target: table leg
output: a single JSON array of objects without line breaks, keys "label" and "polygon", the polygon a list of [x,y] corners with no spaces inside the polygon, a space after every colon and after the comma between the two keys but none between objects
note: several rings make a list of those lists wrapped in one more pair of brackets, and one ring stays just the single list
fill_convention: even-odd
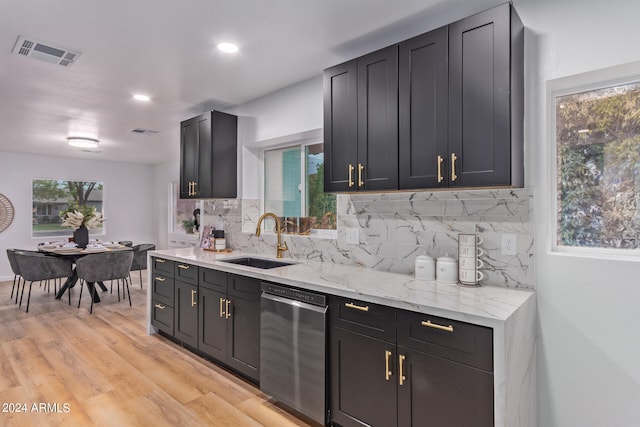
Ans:
[{"label": "table leg", "polygon": [[77,273],[75,269],[75,267],[72,271],[72,275],[69,277],[67,279],[64,283],[60,288],[57,293],[55,299],[61,299],[67,289],[74,287],[78,279]]}]

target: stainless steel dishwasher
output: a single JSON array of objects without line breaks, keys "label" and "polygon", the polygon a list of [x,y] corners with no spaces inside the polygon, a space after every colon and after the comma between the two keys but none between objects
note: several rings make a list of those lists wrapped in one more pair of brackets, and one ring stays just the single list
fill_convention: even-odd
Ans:
[{"label": "stainless steel dishwasher", "polygon": [[326,420],[326,297],[320,294],[262,281],[261,305],[260,389],[266,394],[315,421],[324,425]]}]

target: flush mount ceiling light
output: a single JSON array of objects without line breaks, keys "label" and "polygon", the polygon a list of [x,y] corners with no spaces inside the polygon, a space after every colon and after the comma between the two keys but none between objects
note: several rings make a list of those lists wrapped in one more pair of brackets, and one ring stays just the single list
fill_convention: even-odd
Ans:
[{"label": "flush mount ceiling light", "polygon": [[91,138],[83,137],[68,137],[68,144],[75,147],[86,148],[95,148],[99,145],[99,140]]},{"label": "flush mount ceiling light", "polygon": [[133,98],[138,101],[147,102],[151,100],[150,96],[142,94],[135,94],[134,93]]},{"label": "flush mount ceiling light", "polygon": [[232,43],[222,42],[224,43],[219,43],[217,46],[220,51],[227,53],[236,53],[238,50],[238,46]]}]

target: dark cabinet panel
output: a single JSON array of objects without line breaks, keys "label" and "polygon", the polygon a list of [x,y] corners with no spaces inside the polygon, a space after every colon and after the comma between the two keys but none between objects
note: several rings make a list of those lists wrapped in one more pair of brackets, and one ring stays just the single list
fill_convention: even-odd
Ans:
[{"label": "dark cabinet panel", "polygon": [[[228,297],[229,303],[227,345],[227,364],[242,374],[259,381],[260,347],[260,299],[259,295],[242,294],[238,293],[234,295],[230,293]],[[255,282],[255,286],[258,290],[261,283],[256,279],[244,278]]]},{"label": "dark cabinet panel", "polygon": [[151,317],[151,324],[156,327],[160,330],[172,336],[174,335],[174,309],[173,307],[154,299],[152,300]]},{"label": "dark cabinet panel", "polygon": [[[397,413],[395,363],[395,345],[338,328],[331,327],[330,332],[330,383],[331,421],[344,427],[359,426],[379,426],[392,427],[397,425]],[[388,365],[392,375],[386,375]]]},{"label": "dark cabinet panel", "polygon": [[170,306],[174,306],[174,279],[166,277],[156,273],[152,273],[151,283],[152,287],[152,298],[157,301]]},{"label": "dark cabinet panel", "polygon": [[324,93],[324,177],[325,181],[324,186],[325,191],[348,191],[356,189],[354,176],[358,158],[357,147],[357,61],[353,60],[325,70],[323,77]]},{"label": "dark cabinet panel", "polygon": [[444,187],[448,186],[447,172],[448,144],[448,27],[443,27],[400,43],[399,52],[399,189],[410,189]]},{"label": "dark cabinet panel", "polygon": [[227,342],[226,293],[213,290],[200,286],[199,291],[199,318],[198,325],[199,329],[198,338],[198,349],[216,359],[223,361],[226,359],[227,347]]},{"label": "dark cabinet panel", "polygon": [[182,282],[176,280],[175,284],[174,329],[174,337],[184,342],[183,343],[195,348],[197,347],[198,339],[198,295],[197,297],[198,290],[197,286]]},{"label": "dark cabinet panel", "polygon": [[181,129],[180,198],[235,198],[237,194],[237,116],[215,111],[211,111],[185,121],[181,122]]},{"label": "dark cabinet panel", "polygon": [[522,186],[522,128],[523,96],[521,83],[522,79],[522,25],[509,3],[505,4],[449,25],[449,116],[450,186],[492,186],[505,185]]},{"label": "dark cabinet panel", "polygon": [[180,262],[175,262],[175,280],[194,285],[198,285],[198,267],[193,265]]},{"label": "dark cabinet panel", "polygon": [[174,277],[174,261],[172,261],[161,258],[152,257],[152,272],[160,274],[166,277]]},{"label": "dark cabinet panel", "polygon": [[361,57],[357,59],[358,97],[358,162],[355,175],[357,175],[356,183],[359,190],[385,190],[398,188],[398,45],[394,45]]},{"label": "dark cabinet panel", "polygon": [[404,348],[399,346],[398,351],[402,360],[402,373],[404,378],[398,388],[398,425],[417,427],[421,426],[456,427],[462,426],[489,427],[494,425],[493,408],[493,375],[488,372],[462,365],[446,359]]}]

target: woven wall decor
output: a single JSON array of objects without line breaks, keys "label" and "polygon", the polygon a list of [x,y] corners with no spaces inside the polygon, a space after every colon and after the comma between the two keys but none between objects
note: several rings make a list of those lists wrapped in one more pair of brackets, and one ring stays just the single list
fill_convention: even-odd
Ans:
[{"label": "woven wall decor", "polygon": [[2,194],[0,194],[0,232],[4,231],[5,229],[9,227],[12,222],[14,218],[14,208],[12,204],[9,199]]}]

